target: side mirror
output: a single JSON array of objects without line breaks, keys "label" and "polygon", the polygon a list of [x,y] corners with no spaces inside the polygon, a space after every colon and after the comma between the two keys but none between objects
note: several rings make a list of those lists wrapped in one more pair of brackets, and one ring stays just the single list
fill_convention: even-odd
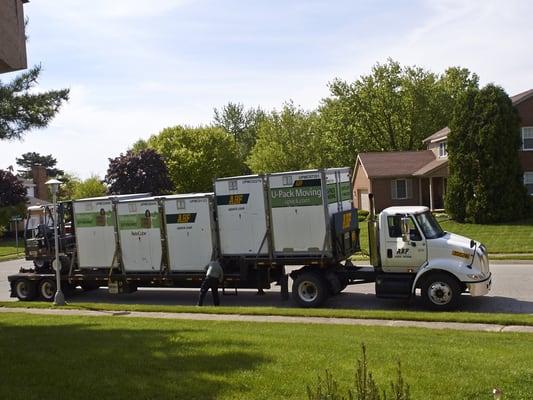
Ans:
[{"label": "side mirror", "polygon": [[409,223],[409,218],[407,217],[402,217],[401,222],[401,227],[402,239],[404,242],[408,242],[410,240]]}]

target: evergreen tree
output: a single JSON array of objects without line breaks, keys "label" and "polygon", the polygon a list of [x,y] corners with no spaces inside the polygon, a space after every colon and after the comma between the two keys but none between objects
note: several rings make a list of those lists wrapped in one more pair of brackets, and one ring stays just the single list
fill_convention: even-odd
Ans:
[{"label": "evergreen tree", "polygon": [[446,209],[453,218],[462,222],[485,223],[502,222],[522,218],[526,214],[528,201],[522,178],[522,174],[518,153],[521,144],[518,114],[511,101],[502,88],[491,84],[480,90],[471,88],[460,97],[456,106],[450,126],[451,132],[448,138],[448,146],[450,174],[446,199]]},{"label": "evergreen tree", "polygon": [[58,161],[51,155],[42,155],[38,153],[34,152],[29,152],[22,154],[20,158],[16,158],[16,164],[23,169],[17,171],[19,176],[28,179],[32,179],[32,167],[39,165],[45,167],[47,172],[47,175],[51,177],[59,177],[64,175],[64,171],[55,167]]},{"label": "evergreen tree", "polygon": [[36,85],[41,69],[39,65],[17,76],[11,83],[4,83],[0,80],[0,140],[8,139],[21,139],[24,133],[31,129],[46,127],[59,110],[63,102],[68,100],[70,90],[66,89],[36,93],[32,90]]}]

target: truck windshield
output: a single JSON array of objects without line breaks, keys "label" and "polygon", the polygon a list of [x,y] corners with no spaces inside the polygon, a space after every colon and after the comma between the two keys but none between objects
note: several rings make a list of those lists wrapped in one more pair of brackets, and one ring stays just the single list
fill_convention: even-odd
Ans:
[{"label": "truck windshield", "polygon": [[416,219],[422,230],[427,240],[428,239],[433,239],[438,238],[444,236],[445,232],[444,232],[435,218],[429,211],[421,214],[415,215]]}]

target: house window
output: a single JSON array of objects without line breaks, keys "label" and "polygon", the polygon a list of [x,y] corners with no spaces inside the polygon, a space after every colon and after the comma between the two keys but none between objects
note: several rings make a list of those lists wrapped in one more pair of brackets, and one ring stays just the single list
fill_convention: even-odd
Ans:
[{"label": "house window", "polygon": [[522,149],[525,150],[533,150],[533,127],[522,127]]},{"label": "house window", "polygon": [[524,185],[526,186],[527,192],[529,195],[533,196],[533,171],[529,172],[524,172]]},{"label": "house window", "polygon": [[446,141],[444,142],[439,143],[439,157],[442,158],[447,157],[448,153],[447,152],[447,143]]},{"label": "house window", "polygon": [[411,179],[398,179],[392,181],[391,184],[392,199],[407,199],[411,197]]}]

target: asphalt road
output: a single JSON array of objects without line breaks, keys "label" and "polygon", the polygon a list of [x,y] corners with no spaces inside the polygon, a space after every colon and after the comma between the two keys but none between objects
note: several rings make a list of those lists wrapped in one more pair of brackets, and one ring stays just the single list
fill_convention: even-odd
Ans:
[{"label": "asphalt road", "polygon": [[[486,296],[474,298],[464,295],[462,311],[483,312],[524,313],[533,314],[533,262],[526,264],[491,264],[491,270],[493,274],[493,286],[491,292]],[[132,304],[191,305],[197,303],[198,289],[141,289],[136,293],[121,295],[110,295],[105,288],[90,292],[83,292],[79,290],[69,301],[73,303],[78,302],[98,302]],[[369,284],[349,286],[343,293],[328,300],[325,307],[338,308],[379,309],[388,310],[405,309],[418,310],[422,308],[419,302],[415,301],[409,304],[405,301],[378,299],[374,296],[374,284]],[[257,296],[254,290],[239,290],[237,297],[232,290],[225,296],[220,297],[222,305],[233,306],[254,306],[295,307],[294,303],[290,301],[281,301],[279,293],[279,286],[265,292],[265,296]],[[9,286],[7,276],[17,272],[22,265],[28,267],[32,264],[23,261],[17,260],[0,263],[0,301],[17,300],[10,297]],[[212,300],[208,294],[206,305]]]}]

